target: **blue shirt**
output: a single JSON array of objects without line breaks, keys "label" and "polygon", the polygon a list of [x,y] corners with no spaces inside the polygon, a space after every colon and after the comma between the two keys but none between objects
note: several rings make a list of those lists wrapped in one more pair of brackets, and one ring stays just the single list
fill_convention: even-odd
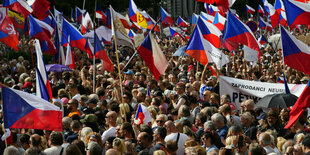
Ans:
[{"label": "blue shirt", "polygon": [[229,130],[228,126],[224,125],[226,126],[224,126],[221,128],[216,130],[216,131],[222,140],[223,137],[225,139],[228,133],[228,128]]}]

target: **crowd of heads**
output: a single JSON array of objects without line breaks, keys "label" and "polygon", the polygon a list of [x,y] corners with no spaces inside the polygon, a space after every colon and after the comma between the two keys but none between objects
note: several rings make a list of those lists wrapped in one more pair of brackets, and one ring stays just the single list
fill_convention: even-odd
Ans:
[{"label": "crowd of heads", "polygon": [[[299,84],[304,84],[308,82],[309,76],[284,65],[280,48],[275,49],[269,45],[261,50],[262,55],[257,62],[247,62],[244,58],[244,51],[242,47],[236,49],[233,53],[223,49],[222,52],[229,57],[230,62],[219,69],[214,64],[202,65],[189,56],[176,57],[171,55],[180,47],[186,45],[185,41],[177,37],[169,38],[160,36],[159,44],[169,63],[167,70],[157,82],[139,55],[132,56],[135,51],[127,47],[120,47],[118,51],[120,63],[117,67],[115,52],[111,46],[105,47],[114,65],[114,72],[104,71],[104,64],[97,60],[95,66],[92,65],[92,60],[88,59],[85,53],[75,49],[75,68],[70,72],[48,72],[52,90],[52,98],[49,102],[59,107],[63,112],[62,126],[63,132],[29,129],[14,129],[6,130],[2,128],[0,135],[4,137],[0,143],[0,154],[12,155],[19,154],[35,155],[44,154],[82,155],[87,154],[95,155],[99,154],[114,155],[132,154],[177,155],[186,154],[190,155],[241,154],[259,155],[266,154],[288,154],[301,155],[310,151],[310,140],[308,127],[307,112],[303,113],[296,123],[289,129],[283,129],[288,122],[290,109],[272,108],[267,110],[255,107],[255,102],[250,99],[244,99],[239,108],[229,95],[219,93],[219,76],[226,76],[245,80],[276,83],[284,71],[288,83]],[[21,56],[16,59],[5,58],[0,60],[0,82],[5,86],[32,94],[36,93],[36,75],[34,66]],[[151,117],[151,121],[138,125],[135,118],[139,104],[147,107]],[[1,109],[0,122],[3,123],[3,115]],[[118,72],[119,66],[122,72],[120,78]],[[211,70],[210,65],[214,68],[216,73]],[[95,82],[92,80],[95,75]]]}]

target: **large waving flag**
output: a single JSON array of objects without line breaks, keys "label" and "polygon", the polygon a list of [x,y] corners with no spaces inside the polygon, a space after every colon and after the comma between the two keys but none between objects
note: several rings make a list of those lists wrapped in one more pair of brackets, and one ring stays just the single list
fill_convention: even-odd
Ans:
[{"label": "large waving flag", "polygon": [[288,129],[295,124],[295,123],[307,108],[310,107],[309,105],[310,101],[310,80],[307,85],[304,89],[302,93],[297,100],[289,114],[290,117],[288,122],[286,126],[285,125],[285,129]]},{"label": "large waving flag", "polygon": [[33,18],[42,29],[46,34],[49,38],[51,38],[54,32],[53,26],[52,28],[49,24],[48,24],[43,21],[41,21],[35,18]]},{"label": "large waving flag", "polygon": [[202,12],[201,11],[200,17],[211,23],[213,23],[215,17],[212,16],[206,13]]},{"label": "large waving flag", "polygon": [[25,18],[26,17],[31,13],[32,13],[33,9],[29,6],[27,2],[23,0],[4,0],[3,2],[3,6],[12,9],[12,10],[22,14]]},{"label": "large waving flag", "polygon": [[[56,48],[49,38],[48,34],[44,31],[34,18],[30,15],[28,16],[29,22],[29,32],[30,38],[35,39],[33,38],[38,39],[41,41],[46,41],[49,49],[50,49],[51,53],[49,53],[54,55],[56,52]],[[45,22],[40,23],[42,24]]]},{"label": "large waving flag", "polygon": [[292,0],[283,0],[283,4],[284,3],[287,20],[287,22],[289,26],[294,25],[310,25],[310,3],[304,3]]},{"label": "large waving flag", "polygon": [[221,46],[220,35],[221,37],[222,33],[217,27],[200,17],[197,22],[197,26],[199,26],[199,28],[202,34],[204,39],[208,40],[212,45],[218,48],[222,47]]},{"label": "large waving flag", "polygon": [[62,112],[58,107],[43,99],[34,95],[28,93],[13,89],[2,86],[2,101],[3,109],[4,127],[7,128],[34,129],[47,130],[58,131],[62,131]]},{"label": "large waving flag", "polygon": [[85,34],[87,30],[90,30],[94,28],[94,25],[91,19],[89,13],[88,15],[88,11],[85,15],[86,16],[82,16],[82,25],[81,30],[82,34]]},{"label": "large waving flag", "polygon": [[310,58],[310,47],[309,47],[304,43],[297,39],[287,31],[281,26],[281,32],[282,48],[284,59],[284,63],[288,65],[290,67],[299,71],[303,72],[307,74],[310,74],[310,61],[308,61]]},{"label": "large waving flag", "polygon": [[0,7],[0,13],[2,16],[3,17],[1,21],[0,19],[0,41],[8,45],[17,51],[18,51],[18,47],[16,46],[20,43],[19,42],[16,30],[11,20],[7,15],[7,8],[3,7]]},{"label": "large waving flag", "polygon": [[172,18],[170,14],[168,14],[161,6],[161,22],[163,23],[167,23],[171,25],[173,25],[173,23],[174,23]]},{"label": "large waving flag", "polygon": [[179,16],[178,15],[177,23],[179,26],[184,27],[188,27],[189,25],[189,23],[188,23],[183,19]]},{"label": "large waving flag", "polygon": [[173,28],[169,27],[170,31],[172,37],[177,36],[177,35],[181,37],[183,41],[186,41],[186,38],[180,34],[175,30]]},{"label": "large waving flag", "polygon": [[151,29],[151,31],[147,36],[142,43],[138,48],[137,51],[144,61],[148,67],[151,73],[152,73],[158,82],[160,75],[164,74],[168,66],[168,61],[167,61],[165,56],[161,50],[158,44],[154,38]]},{"label": "large waving flag", "polygon": [[287,19],[285,11],[280,11],[279,23],[283,26],[288,26],[287,21]]},{"label": "large waving flag", "polygon": [[212,58],[209,52],[207,51],[212,51],[212,46],[207,40],[203,39],[201,32],[198,26],[196,26],[192,34],[185,51],[188,55],[194,58],[201,63],[201,64],[206,65],[210,62],[213,62]]},{"label": "large waving flag", "polygon": [[35,42],[35,47],[37,59],[36,74],[36,95],[41,98],[47,100],[45,101],[50,101],[48,100],[52,99],[52,92],[48,76],[46,72],[46,70],[42,55],[41,49],[40,45],[39,40],[36,39]]},{"label": "large waving flag", "polygon": [[272,32],[272,30],[273,30],[271,25],[270,24],[266,22],[260,17],[259,20],[259,25],[261,29],[265,29],[270,32]]},{"label": "large waving flag", "polygon": [[113,65],[106,52],[104,49],[103,44],[102,46],[101,42],[95,32],[94,35],[94,53],[95,57],[101,59],[103,62],[103,70],[111,71],[112,73],[113,69]]},{"label": "large waving flag", "polygon": [[248,26],[243,23],[229,11],[228,14],[226,32],[224,38],[226,42],[228,42],[231,46],[235,48],[239,46],[238,45],[239,43],[245,45],[254,50],[258,51],[258,56],[260,56],[260,48],[259,44],[255,38],[252,32],[248,27]]},{"label": "large waving flag", "polygon": [[137,22],[137,12],[138,10],[136,5],[133,0],[130,0],[129,3],[129,16],[130,20],[134,21],[132,22]]},{"label": "large waving flag", "polygon": [[215,15],[213,23],[220,31],[223,31],[226,20],[226,18],[222,16],[218,11]]},{"label": "large waving flag", "polygon": [[110,6],[111,17],[112,27],[112,37],[114,34],[116,39],[117,45],[122,45],[127,46],[133,48],[134,48],[134,46],[125,29],[125,27],[122,22],[121,19],[123,16],[118,13]]},{"label": "large waving flag", "polygon": [[136,115],[134,122],[134,123],[138,125],[143,124],[147,124],[151,122],[152,120],[152,118],[149,111],[147,107],[146,107],[141,104],[139,104]]},{"label": "large waving flag", "polygon": [[253,14],[255,13],[255,9],[247,5],[246,4],[246,9],[248,13]]},{"label": "large waving flag", "polygon": [[46,18],[51,13],[49,12],[50,6],[50,2],[46,0],[35,0],[35,1],[32,5],[33,12],[31,13],[40,20],[42,20]]},{"label": "large waving flag", "polygon": [[63,32],[62,35],[61,42],[63,46],[67,46],[68,42],[68,38],[70,35],[70,43],[71,47],[76,47],[84,51],[85,51],[85,48],[86,40],[77,29],[73,26],[64,18],[63,17],[62,32]]}]

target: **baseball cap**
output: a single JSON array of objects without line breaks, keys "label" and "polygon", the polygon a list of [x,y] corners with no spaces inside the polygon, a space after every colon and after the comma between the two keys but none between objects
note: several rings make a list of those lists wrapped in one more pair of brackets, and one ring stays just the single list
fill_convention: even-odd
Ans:
[{"label": "baseball cap", "polygon": [[125,71],[125,74],[134,75],[134,72],[130,70],[129,69],[126,73]]},{"label": "baseball cap", "polygon": [[22,88],[23,89],[30,87],[32,87],[32,83],[30,82],[26,82]]},{"label": "baseball cap", "polygon": [[94,114],[87,114],[84,119],[81,119],[81,123],[96,123],[97,121],[97,116]]},{"label": "baseball cap", "polygon": [[86,104],[92,103],[95,104],[97,104],[98,100],[94,98],[92,98],[88,100],[87,99]]},{"label": "baseball cap", "polygon": [[310,147],[310,136],[309,135],[307,136],[303,139],[302,144],[303,145],[307,147]]}]

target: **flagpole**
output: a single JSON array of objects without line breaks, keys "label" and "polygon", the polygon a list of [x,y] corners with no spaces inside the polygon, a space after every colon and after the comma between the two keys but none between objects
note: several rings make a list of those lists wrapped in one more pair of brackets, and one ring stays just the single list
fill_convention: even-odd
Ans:
[{"label": "flagpole", "polygon": [[[85,4],[85,0],[83,0],[83,9],[84,11]],[[96,4],[95,3],[95,5],[96,5]]]},{"label": "flagpole", "polygon": [[[117,49],[117,45],[115,32],[114,33],[113,38],[114,38],[116,54],[117,62],[119,81],[121,93],[121,97],[123,108],[122,107],[123,115],[126,123],[127,121],[125,107],[123,95],[122,80],[121,75],[119,62],[119,58]],[[114,15],[112,16],[111,14],[111,18],[112,22],[111,22],[113,25],[112,24],[113,28],[112,31],[115,31],[114,28],[114,22],[113,21]],[[112,15],[112,11],[115,11],[111,9],[112,7],[110,6],[110,11]],[[123,122],[123,119],[122,120]]]},{"label": "flagpole", "polygon": [[[96,69],[95,64],[95,53],[94,55],[95,51],[95,46],[97,45],[94,45],[93,61],[93,93],[95,93],[95,79],[96,81],[95,77],[95,73]],[[95,41],[96,30],[94,25],[94,39]],[[95,0],[95,13],[96,11],[96,6],[97,0]],[[83,5],[83,9],[84,11],[85,0],[84,1]],[[95,20],[95,15],[94,17],[94,22]]]},{"label": "flagpole", "polygon": [[5,144],[6,150],[5,148],[6,152],[5,150],[6,154],[8,154],[8,150],[7,147],[8,149],[7,140],[6,133],[6,129],[3,130],[5,130],[4,135],[5,140]]}]

